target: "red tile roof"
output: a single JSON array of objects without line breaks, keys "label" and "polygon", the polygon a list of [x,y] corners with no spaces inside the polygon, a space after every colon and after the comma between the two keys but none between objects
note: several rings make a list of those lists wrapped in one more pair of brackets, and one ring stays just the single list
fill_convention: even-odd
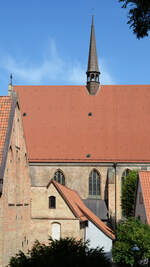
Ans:
[{"label": "red tile roof", "polygon": [[73,212],[74,214],[81,222],[84,221],[90,220],[92,222],[103,232],[112,239],[116,239],[115,238],[113,231],[100,220],[92,211],[87,208],[81,199],[79,195],[76,191],[72,190],[65,186],[64,186],[57,182],[53,180],[51,180],[47,187],[49,187],[51,183],[54,185],[68,205]]},{"label": "red tile roof", "polygon": [[11,105],[11,97],[5,96],[0,96],[0,166],[2,162],[2,160],[4,149],[6,137],[8,126],[9,117],[10,113]]},{"label": "red tile roof", "polygon": [[150,171],[140,171],[139,173],[139,177],[141,185],[142,192],[143,198],[145,209],[147,220],[147,222],[150,226]]},{"label": "red tile roof", "polygon": [[26,113],[23,119],[25,133],[27,144],[29,160],[32,162],[40,161],[47,162],[122,162],[150,162],[150,85],[101,85],[100,89],[95,96],[89,95],[85,86],[15,86],[14,90],[18,92],[22,114]]}]

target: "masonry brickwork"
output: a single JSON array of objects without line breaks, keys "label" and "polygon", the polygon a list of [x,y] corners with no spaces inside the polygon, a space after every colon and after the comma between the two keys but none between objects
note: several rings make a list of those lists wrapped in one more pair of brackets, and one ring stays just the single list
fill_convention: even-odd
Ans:
[{"label": "masonry brickwork", "polygon": [[20,106],[16,105],[15,113],[11,133],[7,158],[3,180],[3,189],[2,194],[0,198],[0,267],[3,267],[7,265],[9,261],[11,256],[13,256],[20,250],[24,251],[26,252],[29,247],[30,241],[30,187],[29,168],[28,164],[26,148],[21,115],[19,107]]},{"label": "masonry brickwork", "polygon": [[[121,205],[121,189],[122,185],[121,180],[123,172],[127,169],[133,170],[135,169],[140,170],[144,164],[120,164],[116,169],[116,174],[114,167],[106,166],[101,166],[95,163],[94,166],[90,166],[90,163],[82,166],[80,163],[74,164],[69,163],[65,164],[58,164],[53,165],[39,164],[38,163],[34,164],[30,163],[30,171],[32,190],[32,192],[34,188],[34,192],[41,187],[45,188],[49,182],[54,176],[54,174],[57,170],[61,170],[65,177],[65,184],[70,188],[78,192],[81,198],[85,199],[89,198],[89,177],[91,170],[95,169],[99,172],[101,179],[101,199],[105,200],[108,206],[108,213],[112,220],[117,219],[118,222],[122,216]],[[150,165],[147,163],[147,169],[149,169]]]},{"label": "masonry brickwork", "polygon": [[[60,237],[64,238],[65,237],[83,238],[84,240],[84,230],[80,228],[80,222],[78,217],[77,219],[67,204],[59,193],[56,189],[52,183],[48,188],[44,186],[42,187],[32,187],[32,194],[31,217],[31,233],[32,231],[31,240],[31,245],[33,244],[36,239],[37,239],[41,242],[48,243],[48,240],[51,235],[52,237],[52,225],[55,223],[59,223],[60,227]],[[49,197],[53,195],[56,199],[56,208],[49,208]]]}]

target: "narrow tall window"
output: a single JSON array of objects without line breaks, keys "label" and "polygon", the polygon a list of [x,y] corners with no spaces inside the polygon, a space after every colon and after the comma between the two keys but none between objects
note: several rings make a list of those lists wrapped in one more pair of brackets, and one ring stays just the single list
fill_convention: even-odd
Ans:
[{"label": "narrow tall window", "polygon": [[50,196],[49,199],[49,208],[51,209],[55,209],[56,207],[56,197],[54,196]]},{"label": "narrow tall window", "polygon": [[100,180],[100,175],[97,170],[93,169],[95,170],[92,170],[89,176],[89,196],[99,196],[101,195]]},{"label": "narrow tall window", "polygon": [[65,177],[62,171],[61,170],[57,170],[54,175],[54,180],[63,185],[65,185]]}]

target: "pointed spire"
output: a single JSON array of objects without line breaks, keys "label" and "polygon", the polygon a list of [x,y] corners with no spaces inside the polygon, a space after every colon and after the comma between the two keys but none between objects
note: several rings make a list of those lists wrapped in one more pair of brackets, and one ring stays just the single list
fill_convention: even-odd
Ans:
[{"label": "pointed spire", "polygon": [[94,25],[94,16],[92,16],[91,34],[90,41],[89,53],[88,62],[87,73],[86,71],[87,77],[87,88],[90,94],[96,94],[97,91],[99,87],[99,79],[100,71],[99,71],[97,55],[96,46],[95,34]]},{"label": "pointed spire", "polygon": [[88,65],[87,72],[88,72],[91,71],[89,72],[94,71],[99,72],[98,62],[97,58],[96,43],[95,37],[94,22],[94,16],[92,16],[91,34],[90,43],[89,52]]}]

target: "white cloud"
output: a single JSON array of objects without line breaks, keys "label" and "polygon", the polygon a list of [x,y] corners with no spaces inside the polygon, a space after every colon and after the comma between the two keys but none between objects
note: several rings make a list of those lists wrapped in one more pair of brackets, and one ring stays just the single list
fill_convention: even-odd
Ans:
[{"label": "white cloud", "polygon": [[[11,56],[6,56],[1,60],[3,68],[14,76],[16,81],[21,81],[22,83],[39,84],[46,83],[48,84],[53,83],[57,84],[64,83],[69,84],[67,83],[74,84],[85,84],[86,81],[85,68],[80,62],[68,61],[60,57],[57,50],[56,45],[54,40],[50,40],[49,49],[49,53],[44,57],[42,62],[37,65],[28,60],[24,61],[21,59],[18,61]],[[107,72],[103,63],[100,67],[101,75],[101,84],[112,84],[113,80],[108,72]]]},{"label": "white cloud", "polygon": [[99,59],[100,65],[99,67],[101,74],[100,78],[101,84],[106,84],[108,85],[115,84],[114,80],[111,75],[107,69],[105,59],[101,59],[103,58]]}]

